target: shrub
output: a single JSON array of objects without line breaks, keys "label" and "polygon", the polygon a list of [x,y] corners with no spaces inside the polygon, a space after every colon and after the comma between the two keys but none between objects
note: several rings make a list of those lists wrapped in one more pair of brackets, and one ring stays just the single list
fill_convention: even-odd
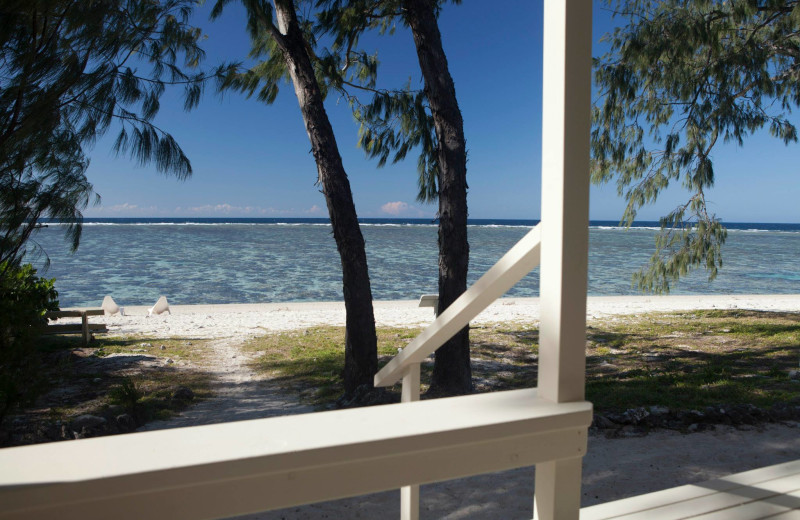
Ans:
[{"label": "shrub", "polygon": [[132,379],[128,378],[124,378],[120,385],[111,388],[108,394],[111,403],[123,406],[127,412],[134,414],[137,412],[138,406],[143,396],[143,394]]},{"label": "shrub", "polygon": [[54,279],[41,278],[30,264],[15,266],[0,263],[0,271],[4,272],[4,276],[0,279],[0,422],[15,406],[27,404],[36,397],[36,389],[41,381],[39,354],[36,347],[36,342],[46,321],[45,312],[58,309],[57,293],[54,287]]}]

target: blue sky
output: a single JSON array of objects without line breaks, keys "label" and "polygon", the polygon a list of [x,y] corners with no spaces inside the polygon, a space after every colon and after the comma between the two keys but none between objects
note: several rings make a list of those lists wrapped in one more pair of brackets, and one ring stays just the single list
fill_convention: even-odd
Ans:
[{"label": "blue sky", "polygon": [[[115,157],[110,149],[117,132],[113,129],[90,151],[91,163],[87,174],[103,202],[84,211],[86,217],[326,217],[325,200],[315,183],[316,170],[293,88],[287,83],[271,107],[234,93],[221,97],[209,88],[197,110],[183,112],[179,91],[165,93],[156,123],[173,135],[191,160],[194,174],[186,182],[158,174],[153,166],[138,166],[126,156]],[[469,212],[471,218],[539,219],[540,212],[541,63],[542,1],[509,0],[493,3],[490,10],[485,2],[465,1],[461,6],[445,5],[440,18],[440,28],[465,125],[468,153]],[[719,146],[714,155],[717,185],[708,195],[713,211],[724,220],[734,222],[800,222],[800,184],[797,179],[798,145],[786,146],[763,133],[746,140],[745,147]],[[352,188],[357,211],[361,217],[434,218],[437,206],[416,203],[416,156],[412,152],[404,162],[380,168],[356,147],[357,129],[347,103],[332,94],[326,104]],[[205,32],[206,66],[244,59],[250,47],[242,9],[234,2],[217,22],[208,22],[209,1],[193,20]],[[413,85],[421,85],[412,37],[408,31],[400,27],[394,35],[363,40],[364,46],[378,50],[382,86],[402,86],[410,77]],[[592,188],[590,218],[597,220],[618,220],[625,205],[613,185]],[[686,198],[678,186],[663,193],[656,205],[641,210],[640,220],[655,220]],[[612,25],[609,14],[595,1],[594,38],[596,42]]]}]

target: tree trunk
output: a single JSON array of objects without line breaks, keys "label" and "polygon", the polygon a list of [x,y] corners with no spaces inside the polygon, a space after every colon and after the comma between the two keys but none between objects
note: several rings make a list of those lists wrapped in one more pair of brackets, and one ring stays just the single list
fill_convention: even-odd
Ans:
[{"label": "tree trunk", "polygon": [[[467,234],[467,213],[466,150],[462,118],[457,102],[454,85],[443,48],[434,6],[435,2],[431,0],[405,0],[406,18],[411,28],[424,81],[426,95],[430,104],[438,142],[439,178],[439,297],[438,312],[442,312],[466,290],[469,253]],[[436,352],[430,392],[449,395],[469,393],[472,389],[468,325]]]},{"label": "tree trunk", "polygon": [[343,293],[346,310],[345,359],[344,380],[346,396],[350,396],[359,386],[366,385],[372,389],[374,376],[377,370],[377,344],[370,283],[364,241],[359,225],[348,178],[344,169],[333,131],[323,104],[323,98],[307,51],[305,39],[298,24],[292,0],[275,0],[275,9],[282,38],[278,42],[287,64],[294,86],[318,170],[319,181],[325,198],[342,266],[343,278]]}]

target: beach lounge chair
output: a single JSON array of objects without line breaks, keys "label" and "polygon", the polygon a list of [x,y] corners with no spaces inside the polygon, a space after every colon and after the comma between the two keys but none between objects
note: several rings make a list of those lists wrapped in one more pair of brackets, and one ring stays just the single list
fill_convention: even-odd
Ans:
[{"label": "beach lounge chair", "polygon": [[154,306],[148,309],[148,316],[161,314],[164,312],[171,314],[167,300],[165,296],[161,296],[157,301]]},{"label": "beach lounge chair", "polygon": [[110,295],[106,295],[103,300],[101,307],[104,312],[104,316],[110,316],[118,313],[122,316],[126,315],[125,314],[125,308],[118,305],[113,299]]}]

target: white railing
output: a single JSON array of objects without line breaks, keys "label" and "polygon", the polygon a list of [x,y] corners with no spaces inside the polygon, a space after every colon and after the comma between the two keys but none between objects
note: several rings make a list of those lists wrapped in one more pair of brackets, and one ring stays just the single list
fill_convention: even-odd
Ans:
[{"label": "white railing", "polygon": [[539,264],[541,235],[540,224],[535,227],[514,246],[472,286],[445,310],[416,338],[375,375],[375,386],[391,386],[406,375],[411,367],[419,364],[463,328],[482,311],[505,293]]},{"label": "white railing", "polygon": [[222,518],[422,484],[533,465],[542,461],[584,455],[586,448],[586,429],[592,418],[589,403],[557,403],[538,397],[535,388],[460,397],[157,431],[0,449],[0,518],[9,519],[143,520],[148,519],[192,520]]},{"label": "white railing", "polygon": [[[421,362],[435,351],[462,329],[474,318],[540,264],[541,225],[537,225],[513,247],[471,287],[437,317],[428,327],[375,375],[375,386],[390,386],[402,379],[401,401],[405,403],[419,401]],[[401,520],[419,520],[419,485],[401,487]]]}]

